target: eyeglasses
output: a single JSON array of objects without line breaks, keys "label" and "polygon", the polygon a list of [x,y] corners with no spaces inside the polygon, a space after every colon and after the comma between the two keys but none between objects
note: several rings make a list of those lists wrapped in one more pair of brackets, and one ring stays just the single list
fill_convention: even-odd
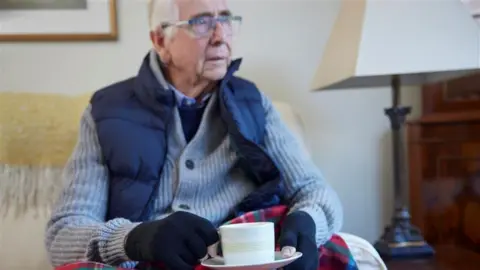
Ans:
[{"label": "eyeglasses", "polygon": [[214,17],[210,16],[202,16],[193,18],[189,20],[174,22],[176,23],[170,23],[166,22],[161,25],[162,29],[174,26],[179,27],[187,27],[194,35],[199,36],[205,36],[211,34],[215,29],[218,21],[222,27],[223,32],[227,35],[232,35],[238,32],[242,21],[242,16],[223,15],[223,16]]}]

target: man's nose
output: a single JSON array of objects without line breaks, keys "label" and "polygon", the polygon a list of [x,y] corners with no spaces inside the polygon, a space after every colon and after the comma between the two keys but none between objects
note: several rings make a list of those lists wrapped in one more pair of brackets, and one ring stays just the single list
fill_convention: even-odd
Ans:
[{"label": "man's nose", "polygon": [[225,39],[225,32],[223,28],[223,26],[220,22],[216,22],[211,39],[211,43],[214,44],[220,44],[224,43]]}]

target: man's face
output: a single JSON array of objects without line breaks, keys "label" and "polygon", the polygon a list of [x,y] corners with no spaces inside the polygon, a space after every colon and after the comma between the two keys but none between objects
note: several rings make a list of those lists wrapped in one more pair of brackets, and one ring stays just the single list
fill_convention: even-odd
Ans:
[{"label": "man's face", "polygon": [[[171,57],[169,65],[172,65],[179,70],[200,78],[215,81],[223,78],[231,59],[231,43],[232,35],[228,29],[222,24],[217,22],[214,29],[205,34],[199,35],[187,27],[179,27],[171,42],[165,47]],[[217,16],[228,15],[230,14],[225,0],[176,0],[178,8],[180,21],[189,20],[195,18],[201,18],[210,19]]]}]

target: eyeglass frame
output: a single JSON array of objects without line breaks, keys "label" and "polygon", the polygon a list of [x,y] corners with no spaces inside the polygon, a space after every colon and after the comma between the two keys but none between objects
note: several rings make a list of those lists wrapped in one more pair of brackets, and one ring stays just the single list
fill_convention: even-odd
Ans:
[{"label": "eyeglass frame", "polygon": [[[169,27],[182,27],[186,26],[190,27],[188,30],[196,35],[199,33],[195,33],[191,28],[194,24],[201,20],[205,17],[205,15],[203,16],[196,17],[186,20],[185,20],[174,22],[165,22],[160,25],[161,29],[165,29]],[[215,23],[211,25],[209,29],[206,33],[200,34],[202,36],[206,35],[216,28],[216,23],[221,22],[219,23],[229,20],[233,21],[237,21],[241,24],[243,20],[242,16],[238,15],[222,15],[218,16],[214,16],[216,17],[207,16],[213,18]],[[224,19],[224,21],[220,21],[220,19]]]}]

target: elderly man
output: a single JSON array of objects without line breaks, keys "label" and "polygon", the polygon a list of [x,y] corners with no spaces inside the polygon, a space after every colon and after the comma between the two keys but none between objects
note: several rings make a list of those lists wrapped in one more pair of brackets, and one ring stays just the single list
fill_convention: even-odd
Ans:
[{"label": "elderly man", "polygon": [[136,76],[110,85],[95,93],[81,120],[78,142],[66,167],[66,184],[47,226],[46,245],[52,264],[56,266],[83,260],[96,261],[111,265],[133,268],[140,262],[160,262],[169,269],[191,269],[207,254],[208,248],[218,241],[217,227],[227,219],[244,212],[281,203],[288,205],[289,211],[281,231],[280,244],[286,254],[295,250],[303,252],[302,258],[289,265],[287,269],[318,269],[318,247],[339,231],[342,224],[342,209],[337,195],[326,182],[319,171],[284,124],[269,99],[257,89],[253,83],[233,75],[240,65],[240,60],[231,60],[232,35],[242,19],[229,10],[225,0],[156,0],[149,3],[152,49],[146,56]]}]

